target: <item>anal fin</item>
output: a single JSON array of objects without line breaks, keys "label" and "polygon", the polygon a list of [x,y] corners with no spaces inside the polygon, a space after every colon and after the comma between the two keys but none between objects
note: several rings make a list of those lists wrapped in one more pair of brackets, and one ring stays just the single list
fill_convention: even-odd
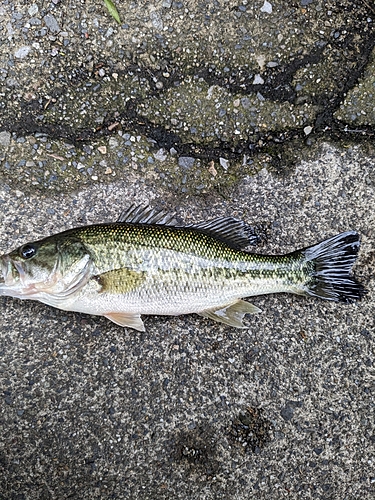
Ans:
[{"label": "anal fin", "polygon": [[259,308],[248,302],[241,300],[237,300],[236,302],[221,306],[211,309],[200,312],[199,315],[209,318],[217,322],[219,322],[238,328],[246,328],[242,321],[245,314],[251,314],[261,312]]},{"label": "anal fin", "polygon": [[144,324],[139,314],[132,314],[112,312],[114,313],[109,313],[103,315],[116,324],[125,327],[129,327],[142,332],[145,332]]}]

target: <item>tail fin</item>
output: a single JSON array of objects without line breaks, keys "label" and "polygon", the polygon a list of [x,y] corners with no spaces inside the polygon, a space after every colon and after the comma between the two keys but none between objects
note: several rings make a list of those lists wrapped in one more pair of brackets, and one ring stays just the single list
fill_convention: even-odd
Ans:
[{"label": "tail fin", "polygon": [[353,277],[350,274],[351,269],[357,257],[360,245],[358,232],[348,231],[335,236],[320,243],[304,250],[304,256],[309,263],[311,279],[306,285],[305,293],[312,296],[316,296],[326,300],[349,303],[359,299],[366,294],[366,289]]}]

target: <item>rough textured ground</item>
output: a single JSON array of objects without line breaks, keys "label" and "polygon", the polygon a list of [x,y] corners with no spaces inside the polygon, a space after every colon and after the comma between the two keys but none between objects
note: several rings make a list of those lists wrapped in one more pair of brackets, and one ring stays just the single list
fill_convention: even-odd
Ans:
[{"label": "rough textured ground", "polygon": [[374,108],[374,8],[371,2],[301,0],[297,1],[193,1],[117,2],[123,25],[117,26],[100,1],[36,3],[4,0],[0,8],[0,252],[8,251],[21,243],[77,225],[112,220],[132,202],[163,206],[189,222],[222,216],[237,216],[265,228],[266,239],[255,251],[279,253],[308,245],[341,231],[354,228],[361,233],[362,246],[355,273],[370,291],[362,302],[347,306],[286,295],[258,297],[252,301],[264,312],[248,319],[249,329],[239,331],[196,316],[145,318],[146,334],[115,326],[105,319],[60,311],[38,304],[1,297],[0,346],[0,499],[114,498],[125,499],[226,499],[230,498],[373,499],[375,492],[374,351],[374,205],[375,201]]}]

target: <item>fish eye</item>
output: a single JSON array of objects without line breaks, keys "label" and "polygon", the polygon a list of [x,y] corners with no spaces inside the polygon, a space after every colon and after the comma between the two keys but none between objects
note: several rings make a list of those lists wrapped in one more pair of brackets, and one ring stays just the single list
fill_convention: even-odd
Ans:
[{"label": "fish eye", "polygon": [[29,259],[35,255],[36,253],[36,249],[33,245],[29,244],[26,244],[20,248],[20,256],[24,258],[25,259]]}]

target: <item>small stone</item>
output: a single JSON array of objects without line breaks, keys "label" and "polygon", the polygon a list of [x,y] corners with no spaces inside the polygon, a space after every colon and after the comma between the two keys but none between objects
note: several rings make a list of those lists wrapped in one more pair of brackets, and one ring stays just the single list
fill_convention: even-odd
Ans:
[{"label": "small stone", "polygon": [[293,418],[294,412],[294,408],[291,406],[285,406],[280,412],[280,414],[285,421],[289,421]]},{"label": "small stone", "polygon": [[107,153],[107,147],[105,146],[100,146],[97,148],[100,153],[105,154]]},{"label": "small stone", "polygon": [[28,55],[31,50],[31,47],[29,46],[23,46],[16,50],[14,54],[15,57],[20,59],[24,58]]},{"label": "small stone", "polygon": [[178,161],[178,165],[183,168],[188,169],[192,168],[194,164],[195,160],[195,158],[191,157],[179,157]]},{"label": "small stone", "polygon": [[310,126],[306,126],[304,129],[304,131],[305,135],[309,135],[312,131],[313,129],[314,128]]},{"label": "small stone", "polygon": [[261,76],[260,74],[256,74],[254,78],[253,83],[255,85],[260,84],[264,84],[264,80]]},{"label": "small stone", "polygon": [[109,146],[109,147],[114,148],[118,147],[118,142],[115,138],[111,137],[110,137],[108,142]]},{"label": "small stone", "polygon": [[105,71],[102,67],[100,70],[99,68],[98,74],[100,77],[104,77],[105,75]]},{"label": "small stone", "polygon": [[229,167],[229,160],[228,160],[224,158],[220,157],[219,160],[220,165],[225,169],[223,170],[227,170]]},{"label": "small stone", "polygon": [[31,167],[35,166],[35,162],[33,160],[29,160],[27,161],[26,162],[26,167]]},{"label": "small stone", "polygon": [[251,103],[250,99],[247,97],[245,97],[241,99],[241,103],[243,108],[246,109],[248,109],[250,107]]},{"label": "small stone", "polygon": [[108,175],[112,173],[112,169],[109,167],[107,167],[104,173],[106,174],[104,175]]},{"label": "small stone", "polygon": [[159,81],[155,83],[155,85],[158,90],[161,90],[163,87],[163,82]]},{"label": "small stone", "polygon": [[33,4],[29,7],[28,12],[28,14],[31,16],[35,16],[35,14],[37,14],[39,10],[39,8],[37,4]]},{"label": "small stone", "polygon": [[39,18],[33,17],[28,20],[30,21],[28,21],[31,26],[39,26],[41,24],[41,20]]},{"label": "small stone", "polygon": [[214,161],[213,160],[209,163],[209,167],[208,170],[210,174],[214,177],[216,177],[217,173],[217,169],[216,171],[214,164]]},{"label": "small stone", "polygon": [[10,145],[11,135],[10,133],[6,131],[2,131],[1,133],[0,131],[0,146],[7,147]]},{"label": "small stone", "polygon": [[58,33],[60,32],[60,28],[55,17],[51,14],[48,14],[43,17],[43,19],[44,21],[49,30],[53,33]]},{"label": "small stone", "polygon": [[172,4],[172,0],[164,0],[162,4],[162,7],[166,8],[170,8]]},{"label": "small stone", "polygon": [[272,7],[271,3],[270,3],[266,0],[265,0],[263,5],[260,10],[262,11],[260,12],[270,13],[268,14],[272,13]]},{"label": "small stone", "polygon": [[156,160],[163,162],[165,161],[167,157],[167,153],[165,149],[163,148],[161,148],[153,155]]},{"label": "small stone", "polygon": [[150,12],[150,19],[152,23],[153,27],[159,31],[162,31],[163,29],[163,23],[162,19],[160,15],[157,11],[154,11]]}]

